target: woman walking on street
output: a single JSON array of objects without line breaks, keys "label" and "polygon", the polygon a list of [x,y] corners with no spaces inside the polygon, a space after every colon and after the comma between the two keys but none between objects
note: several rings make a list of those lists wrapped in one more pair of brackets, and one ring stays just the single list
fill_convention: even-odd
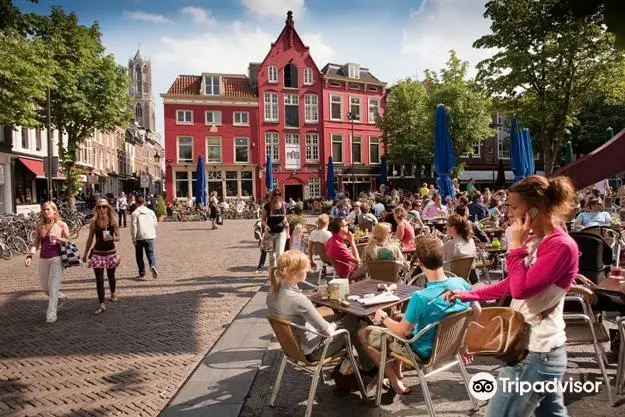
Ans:
[{"label": "woman walking on street", "polygon": [[262,223],[263,229],[268,229],[273,243],[270,260],[272,268],[276,266],[277,258],[279,256],[283,253],[286,245],[288,225],[286,218],[286,206],[281,196],[281,192],[277,189],[272,192],[270,201],[264,207],[262,218]]},{"label": "woman walking on street", "polygon": [[63,301],[66,297],[60,290],[61,281],[63,273],[63,267],[61,259],[61,242],[68,242],[70,239],[68,226],[60,220],[60,215],[57,206],[52,202],[46,202],[42,204],[41,210],[36,228],[38,233],[33,246],[26,258],[25,263],[25,267],[30,267],[32,263],[32,257],[40,247],[39,276],[42,289],[49,298],[48,306],[46,315],[47,319],[47,323],[54,323],[57,319],[57,308],[58,300]]},{"label": "woman walking on street", "polygon": [[446,300],[479,301],[497,299],[508,296],[512,297],[511,308],[521,313],[530,326],[527,356],[520,361],[507,363],[499,373],[498,387],[486,410],[486,417],[527,416],[531,415],[564,417],[568,415],[561,390],[550,392],[537,391],[526,395],[521,395],[515,390],[504,390],[501,384],[507,378],[531,384],[548,379],[549,381],[562,380],[567,363],[565,323],[563,316],[564,298],[578,271],[578,245],[560,225],[562,219],[567,218],[574,206],[574,189],[567,177],[548,178],[533,175],[513,184],[509,190],[509,214],[514,220],[511,227],[509,251],[507,255],[508,278],[494,284],[470,291],[452,291],[443,295]]},{"label": "woman walking on street", "polygon": [[216,221],[219,213],[219,202],[217,198],[217,192],[213,190],[210,194],[209,202],[208,202],[210,214],[209,215],[212,225],[212,229],[217,229]]},{"label": "woman walking on street", "polygon": [[124,228],[127,227],[126,218],[126,212],[128,208],[128,202],[124,192],[122,191],[119,196],[116,203],[119,222],[119,225]]},{"label": "woman walking on street", "polygon": [[[96,203],[94,217],[89,227],[89,233],[83,257],[83,263],[89,261],[88,266],[94,269],[98,299],[100,306],[95,312],[96,315],[106,311],[104,283],[104,270],[106,270],[111,296],[111,302],[118,301],[118,298],[115,292],[116,286],[116,280],[115,275],[116,269],[120,262],[119,254],[117,255],[114,242],[120,241],[119,224],[113,209],[105,199],[99,199]],[[91,247],[95,236],[95,245]]]}]

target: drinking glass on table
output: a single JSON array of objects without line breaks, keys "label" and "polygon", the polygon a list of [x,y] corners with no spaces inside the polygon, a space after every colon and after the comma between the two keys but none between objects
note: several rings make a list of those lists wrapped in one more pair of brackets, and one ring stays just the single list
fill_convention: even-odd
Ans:
[{"label": "drinking glass on table", "polygon": [[328,285],[326,280],[319,280],[318,289],[321,299],[325,300],[329,298],[328,289]]}]

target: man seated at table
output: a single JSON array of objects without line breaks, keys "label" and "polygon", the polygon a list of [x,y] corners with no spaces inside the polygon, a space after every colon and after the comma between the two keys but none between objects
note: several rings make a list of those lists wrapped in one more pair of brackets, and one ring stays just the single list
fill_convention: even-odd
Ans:
[{"label": "man seated at table", "polygon": [[[328,229],[332,233],[332,237],[325,243],[326,253],[333,264],[336,272],[341,278],[348,278],[351,280],[363,278],[365,273],[365,268],[361,261],[356,245],[354,235],[349,231],[348,224],[344,218],[333,219]],[[350,248],[345,244],[345,240],[349,242]]]},{"label": "man seated at table", "polygon": [[593,226],[609,226],[611,223],[611,215],[607,212],[603,211],[603,203],[600,199],[594,198],[590,198],[586,207],[588,211],[584,211],[579,214],[576,219],[575,224],[578,229]]},{"label": "man seated at table", "polygon": [[[451,304],[443,300],[442,295],[445,291],[458,289],[470,291],[471,287],[463,278],[455,277],[447,277],[443,269],[443,243],[437,238],[431,235],[423,235],[416,238],[416,256],[425,273],[428,283],[426,288],[413,293],[408,303],[404,317],[399,321],[393,320],[382,310],[378,310],[375,314],[375,320],[382,323],[393,334],[406,339],[410,339],[426,326],[439,321],[450,314],[462,311],[471,306],[476,317],[481,313],[480,303],[458,302]],[[368,346],[367,351],[373,363],[379,363],[382,335],[381,328],[377,326],[370,326],[360,330],[358,334],[363,344]],[[411,350],[424,362],[428,361],[432,353],[435,331],[435,327],[411,344]],[[406,394],[410,389],[406,388],[402,382],[401,361],[396,361],[390,366],[386,366],[384,372],[396,394]],[[403,344],[389,338],[388,349],[404,356],[410,356]]]},{"label": "man seated at table", "polygon": [[314,256],[313,249],[314,243],[321,243],[324,245],[331,238],[332,234],[328,230],[329,220],[329,216],[326,214],[321,214],[317,219],[317,229],[316,229],[310,233],[308,248],[308,255],[311,267],[312,270],[316,270],[317,266],[313,260],[313,254]]},{"label": "man seated at table", "polygon": [[468,206],[469,214],[470,216],[470,220],[475,220],[480,221],[489,216],[488,207],[484,203],[483,196],[480,194],[474,194],[472,201]]},{"label": "man seated at table", "polygon": [[376,216],[370,212],[370,207],[368,203],[363,203],[361,207],[361,213],[357,220],[357,224],[361,230],[366,230],[370,232],[377,223],[378,225],[378,220]]},{"label": "man seated at table", "polygon": [[423,211],[423,216],[427,219],[431,220],[447,216],[447,207],[443,205],[441,197],[438,193],[434,193],[432,199],[426,206]]}]

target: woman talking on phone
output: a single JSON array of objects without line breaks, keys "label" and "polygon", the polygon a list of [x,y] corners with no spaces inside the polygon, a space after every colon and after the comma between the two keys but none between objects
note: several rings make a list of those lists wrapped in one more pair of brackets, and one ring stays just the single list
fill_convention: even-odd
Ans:
[{"label": "woman talking on phone", "polygon": [[474,290],[448,292],[444,297],[449,300],[457,298],[463,301],[480,301],[512,296],[511,307],[521,313],[530,325],[530,330],[527,356],[519,362],[506,364],[500,372],[496,394],[489,402],[486,412],[486,417],[525,416],[568,416],[561,392],[520,394],[511,390],[504,391],[501,386],[503,378],[530,382],[561,380],[566,370],[567,357],[565,346],[566,339],[563,311],[564,298],[578,271],[578,247],[574,240],[560,227],[561,219],[567,217],[574,207],[574,190],[568,178],[558,177],[550,179],[540,176],[530,176],[511,186],[509,190],[509,215],[513,220],[510,233],[510,249],[507,256],[508,277],[500,282]]},{"label": "woman talking on phone", "polygon": [[[94,314],[100,314],[106,311],[104,283],[104,270],[106,269],[108,279],[112,302],[119,300],[115,292],[116,282],[115,276],[116,268],[120,264],[120,259],[116,252],[115,246],[115,242],[120,240],[119,224],[115,212],[106,199],[101,198],[96,201],[94,217],[89,227],[89,233],[83,257],[83,263],[89,261],[88,266],[94,269],[98,299],[100,305]],[[95,236],[95,243],[92,250],[92,244]]]}]

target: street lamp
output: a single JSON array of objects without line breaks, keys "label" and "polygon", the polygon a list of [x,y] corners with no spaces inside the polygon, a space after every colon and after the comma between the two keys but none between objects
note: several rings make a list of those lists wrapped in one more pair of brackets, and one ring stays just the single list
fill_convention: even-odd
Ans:
[{"label": "street lamp", "polygon": [[351,147],[352,151],[350,154],[351,163],[352,179],[352,200],[355,201],[356,199],[356,190],[355,167],[353,157],[353,152],[354,130],[354,121],[359,120],[359,116],[354,112],[348,112],[347,117],[351,122]]},{"label": "street lamp", "polygon": [[612,139],[614,136],[614,131],[612,127],[608,127],[606,130],[609,134],[610,135],[608,139]]},{"label": "street lamp", "polygon": [[[46,125],[47,133],[47,170],[46,177],[47,181],[48,199],[50,202],[52,199],[52,187],[53,155],[53,143],[51,127],[51,90],[49,86],[47,89],[47,127]],[[67,59],[77,61],[78,57],[73,53],[66,54],[55,54],[54,58],[59,61]],[[61,134],[59,130],[59,143],[62,141]]]}]

